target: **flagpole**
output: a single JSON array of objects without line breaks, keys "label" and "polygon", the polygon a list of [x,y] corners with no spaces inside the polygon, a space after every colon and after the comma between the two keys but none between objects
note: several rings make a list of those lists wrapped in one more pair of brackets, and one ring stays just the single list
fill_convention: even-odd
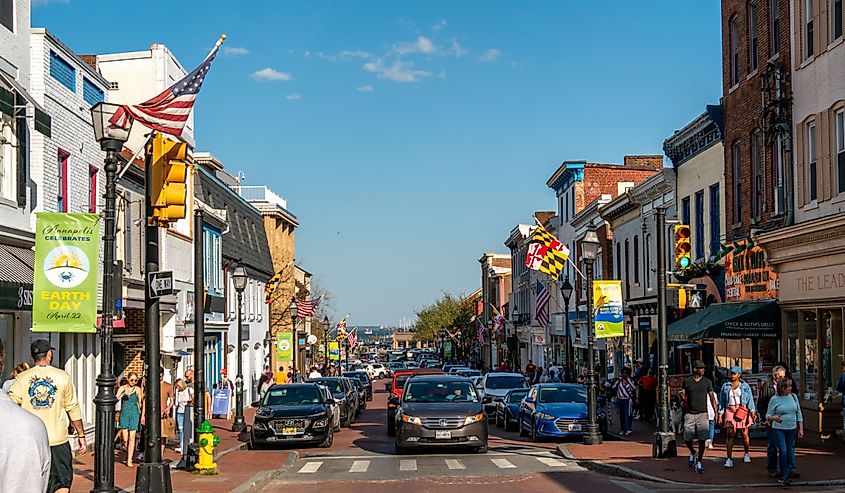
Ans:
[{"label": "flagpole", "polygon": [[225,34],[221,34],[217,41],[203,61],[207,60],[207,59],[213,55],[215,51],[219,49],[223,42],[227,39],[227,35],[224,33]]}]

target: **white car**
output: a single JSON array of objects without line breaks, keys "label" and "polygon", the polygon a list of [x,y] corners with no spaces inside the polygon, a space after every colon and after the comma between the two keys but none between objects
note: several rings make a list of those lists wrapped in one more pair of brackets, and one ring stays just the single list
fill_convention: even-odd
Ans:
[{"label": "white car", "polygon": [[386,377],[388,371],[382,364],[378,363],[374,363],[367,365],[366,370],[372,380],[376,378],[381,379]]}]

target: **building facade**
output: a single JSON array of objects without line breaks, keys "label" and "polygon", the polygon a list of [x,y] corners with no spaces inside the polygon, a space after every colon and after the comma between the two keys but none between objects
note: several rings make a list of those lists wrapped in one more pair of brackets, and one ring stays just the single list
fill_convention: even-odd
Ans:
[{"label": "building facade", "polygon": [[492,368],[506,359],[505,337],[501,330],[496,326],[496,318],[500,313],[507,318],[507,310],[508,296],[511,291],[511,256],[507,254],[484,253],[479,259],[481,270],[482,302],[482,311],[480,319],[485,327],[485,342],[480,349],[481,358],[485,367]]}]

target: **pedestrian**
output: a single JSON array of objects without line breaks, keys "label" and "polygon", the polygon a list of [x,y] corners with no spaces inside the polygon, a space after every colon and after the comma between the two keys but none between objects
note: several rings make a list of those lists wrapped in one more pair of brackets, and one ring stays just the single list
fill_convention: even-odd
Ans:
[{"label": "pedestrian", "polygon": [[[786,377],[786,367],[779,363],[772,368],[771,376],[759,387],[758,396],[757,408],[763,411],[767,409],[769,402],[772,397],[777,395],[777,390],[779,382]],[[767,419],[764,422],[767,428],[767,454],[766,465],[769,477],[772,478],[780,477],[782,472],[778,470],[777,447],[776,442],[771,425]],[[790,465],[790,470],[795,471],[794,461]],[[793,478],[797,477],[797,470],[794,475]]]},{"label": "pedestrian", "polygon": [[138,385],[139,377],[135,372],[131,372],[127,375],[126,384],[121,386],[116,393],[116,397],[121,404],[121,410],[118,425],[122,440],[126,448],[127,454],[126,467],[134,467],[133,459],[135,450],[136,439],[137,433],[140,427],[141,415],[141,406],[144,401],[143,396],[143,391]]},{"label": "pedestrian", "polygon": [[722,415],[723,427],[726,433],[726,443],[727,457],[724,467],[728,469],[734,467],[732,455],[735,437],[742,436],[744,450],[743,463],[751,463],[749,451],[750,447],[750,440],[748,429],[754,422],[757,414],[755,403],[750,386],[741,379],[742,369],[738,366],[733,366],[730,370],[730,381],[723,384],[719,394],[719,411]]},{"label": "pedestrian", "polygon": [[766,420],[770,423],[775,441],[778,454],[778,459],[781,476],[777,483],[785,486],[789,485],[791,475],[790,460],[794,455],[795,438],[802,438],[804,434],[803,425],[803,416],[798,399],[792,392],[793,380],[784,376],[778,383],[778,395],[771,397],[766,412]]},{"label": "pedestrian", "polygon": [[[684,381],[683,386],[679,393],[681,400],[686,403],[684,418],[684,441],[690,453],[687,464],[699,474],[703,474],[703,461],[706,445],[706,441],[709,437],[709,421],[707,411],[707,400],[709,399],[714,409],[719,409],[716,401],[712,382],[704,376],[706,366],[700,359],[693,362],[693,374]],[[716,413],[714,425],[719,426],[721,417]],[[694,440],[698,440],[698,451],[694,449]]]},{"label": "pedestrian", "polygon": [[841,401],[842,405],[843,423],[843,440],[845,440],[845,361],[843,361],[842,366],[842,374],[839,378],[836,384],[836,389],[842,396]]},{"label": "pedestrian", "polygon": [[274,380],[276,384],[282,384],[287,383],[287,377],[282,364],[274,375]]},{"label": "pedestrian", "polygon": [[163,457],[168,439],[176,432],[176,426],[175,421],[171,414],[175,404],[173,385],[164,381],[164,368],[160,368],[160,401],[161,423],[160,427],[161,433],[161,448]]},{"label": "pedestrian", "polygon": [[2,386],[2,390],[7,393],[8,393],[17,375],[29,369],[28,363],[24,362],[16,365],[12,372],[11,378],[5,381]]},{"label": "pedestrian", "polygon": [[175,392],[175,409],[176,423],[175,423],[178,433],[179,443],[175,450],[178,453],[182,453],[182,447],[184,431],[184,418],[187,405],[193,401],[193,388],[188,386],[184,379],[177,379],[174,385],[176,389]]},{"label": "pedestrian", "polygon": [[643,376],[638,381],[639,392],[638,392],[641,410],[641,418],[648,423],[653,423],[655,415],[655,407],[657,392],[657,380],[654,375],[652,370],[648,368]]},{"label": "pedestrian", "polygon": [[317,367],[312,367],[310,372],[308,376],[309,379],[320,378],[322,377],[322,374],[318,371]]},{"label": "pedestrian", "polygon": [[534,365],[533,360],[529,360],[526,366],[524,374],[526,378],[529,383],[533,382],[535,374],[538,368]]},{"label": "pedestrian", "polygon": [[259,379],[258,388],[258,401],[262,401],[264,396],[272,385],[273,384],[272,375],[268,376],[266,373],[261,375]]},{"label": "pedestrian", "polygon": [[[4,389],[0,391],[0,449],[0,492],[43,493],[47,490],[51,469],[51,454],[47,430],[43,422],[32,414],[22,409],[12,401]],[[0,370],[4,367],[5,347],[0,339]]]},{"label": "pedestrian", "polygon": [[77,455],[85,454],[87,447],[80,408],[71,376],[67,372],[51,366],[54,350],[48,340],[38,339],[31,344],[30,350],[35,366],[19,374],[16,378],[8,396],[17,404],[42,420],[46,428],[50,446],[51,462],[50,475],[47,489],[47,493],[69,493],[73,480],[73,471],[72,467],[73,455],[69,441],[67,419],[77,433]]},{"label": "pedestrian", "polygon": [[707,440],[706,440],[705,444],[708,449],[712,449],[715,437],[715,417],[718,410],[713,407],[712,403],[712,399],[707,399],[708,419],[709,426],[708,431],[709,435]]},{"label": "pedestrian", "polygon": [[633,405],[636,399],[637,387],[631,376],[631,369],[628,367],[623,368],[621,377],[615,380],[611,387],[616,391],[616,403],[620,418],[620,434],[626,436],[632,434],[632,417]]}]

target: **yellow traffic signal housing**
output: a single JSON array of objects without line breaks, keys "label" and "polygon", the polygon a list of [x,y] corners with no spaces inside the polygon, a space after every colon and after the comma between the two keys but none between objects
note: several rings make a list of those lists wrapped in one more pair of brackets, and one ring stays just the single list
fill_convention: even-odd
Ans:
[{"label": "yellow traffic signal housing", "polygon": [[153,141],[151,198],[154,218],[162,225],[186,217],[187,177],[187,144],[174,141],[164,137],[157,133]]},{"label": "yellow traffic signal housing", "polygon": [[691,252],[691,231],[689,225],[680,224],[674,226],[674,248],[675,270],[680,271],[688,269],[692,265]]}]

